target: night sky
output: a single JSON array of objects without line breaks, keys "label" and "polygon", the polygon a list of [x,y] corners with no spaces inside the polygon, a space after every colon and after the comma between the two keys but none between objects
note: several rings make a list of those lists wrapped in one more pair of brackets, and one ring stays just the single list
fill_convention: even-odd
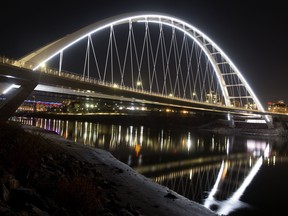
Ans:
[{"label": "night sky", "polygon": [[261,1],[257,3],[240,0],[184,0],[167,1],[157,0],[133,0],[129,1],[125,0],[112,1],[106,0],[83,1],[74,0],[69,3],[60,1],[38,1],[37,5],[34,1],[24,1],[20,4],[13,1],[6,1],[5,5],[1,4],[0,9],[1,26],[0,55],[15,59],[20,58],[38,48],[88,25],[108,17],[128,12],[142,12],[146,11],[166,13],[184,20],[199,29],[208,36],[227,54],[247,80],[265,108],[268,101],[275,102],[282,99],[288,104],[288,13],[285,1]]}]

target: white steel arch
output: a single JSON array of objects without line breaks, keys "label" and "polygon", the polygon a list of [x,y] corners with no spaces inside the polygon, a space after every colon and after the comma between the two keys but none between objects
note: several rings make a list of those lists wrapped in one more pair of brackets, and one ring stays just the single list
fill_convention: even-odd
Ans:
[{"label": "white steel arch", "polygon": [[[110,18],[94,23],[62,38],[35,51],[18,60],[19,64],[24,62],[28,62],[35,65],[34,70],[38,69],[41,65],[45,63],[55,56],[62,53],[63,51],[84,38],[88,37],[97,32],[103,29],[126,23],[137,22],[142,22],[157,23],[175,28],[181,31],[195,41],[205,54],[209,60],[213,68],[221,88],[222,94],[223,94],[226,106],[232,106],[231,100],[232,101],[239,98],[229,94],[229,88],[239,86],[243,86],[249,94],[245,96],[254,102],[258,110],[264,112],[264,109],[252,89],[238,69],[224,52],[205,34],[195,27],[184,21],[166,14],[154,13],[145,13],[141,14],[126,14]],[[228,83],[226,77],[231,76],[232,75],[237,76],[239,83],[235,84]],[[231,68],[229,72],[222,72],[221,65],[227,65]]]}]

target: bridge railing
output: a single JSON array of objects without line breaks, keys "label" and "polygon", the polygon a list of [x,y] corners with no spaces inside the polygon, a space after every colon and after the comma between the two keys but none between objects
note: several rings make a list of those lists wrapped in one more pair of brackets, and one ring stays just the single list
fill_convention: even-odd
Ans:
[{"label": "bridge railing", "polygon": [[[142,89],[129,87],[130,86],[118,85],[117,83],[113,83],[96,79],[96,78],[86,76],[82,76],[76,73],[75,73],[68,71],[62,70],[60,71],[54,68],[51,68],[45,65],[37,68],[36,71],[62,77],[69,79],[81,81],[89,83],[94,84],[105,86],[132,92],[143,94],[160,97],[164,98],[168,98],[187,102],[191,102],[193,101],[193,103],[206,105],[210,103],[209,102],[205,102],[195,101],[190,99],[181,98],[174,96],[166,95]],[[38,64],[37,64],[30,62],[24,62],[8,58],[4,56],[0,56],[0,62],[2,63],[33,70],[34,67],[35,69]],[[213,104],[211,104],[211,106],[218,107],[223,107],[223,105]],[[242,110],[250,110],[252,109],[239,108]]]},{"label": "bridge railing", "polygon": [[[62,70],[60,71],[56,69],[48,67],[49,66],[44,65],[37,68],[36,71],[62,77],[69,79],[81,81],[94,84],[110,87],[127,91],[141,93],[141,94],[152,95],[159,97],[166,98],[171,98],[184,101],[188,101],[191,102],[191,100],[168,95],[166,95],[149,91],[143,89],[128,87],[130,86],[118,85],[117,83],[113,83],[105,81],[102,81],[92,77],[84,76],[79,75],[79,74],[68,71]],[[0,56],[0,62],[6,64],[28,69],[33,71],[33,68],[36,68],[37,64],[29,62],[24,62],[8,58],[4,56]],[[207,106],[207,103],[197,101],[193,101],[193,102],[201,104],[206,104]]]},{"label": "bridge railing", "polygon": [[[99,85],[111,87],[141,93],[150,94],[161,95],[155,93],[149,92],[143,89],[128,87],[130,86],[118,85],[118,84],[105,81],[102,81],[92,77],[84,76],[79,75],[79,74],[68,71],[62,70],[60,71],[56,69],[48,67],[49,66],[44,66],[39,68],[35,70],[38,71],[42,73],[45,73],[70,79],[86,82]],[[33,68],[36,68],[37,64],[29,62],[24,62],[5,57],[6,56],[0,56],[0,62],[6,64],[19,67],[28,69],[33,70]]]}]

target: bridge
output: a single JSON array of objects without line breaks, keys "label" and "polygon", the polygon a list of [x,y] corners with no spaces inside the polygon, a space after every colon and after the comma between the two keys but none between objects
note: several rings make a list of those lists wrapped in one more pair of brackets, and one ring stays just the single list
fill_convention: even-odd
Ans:
[{"label": "bridge", "polygon": [[206,35],[196,27],[178,18],[166,14],[154,13],[131,13],[117,16],[96,22],[34,51],[19,59],[15,60],[4,57],[0,57],[0,89],[1,93],[0,118],[5,120],[9,118],[32,91],[51,92],[95,98],[104,98],[122,101],[128,101],[154,105],[166,106],[189,109],[225,113],[234,125],[232,116],[243,116],[247,119],[252,117],[271,126],[272,114],[266,112],[250,86],[238,69],[220,47]]}]

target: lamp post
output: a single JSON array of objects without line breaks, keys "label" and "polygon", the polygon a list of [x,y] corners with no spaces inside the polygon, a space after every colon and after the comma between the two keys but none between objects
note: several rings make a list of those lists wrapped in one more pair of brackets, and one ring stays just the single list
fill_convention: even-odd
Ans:
[{"label": "lamp post", "polygon": [[137,81],[136,84],[136,90],[140,90],[139,89],[143,90],[142,82],[141,81]]},{"label": "lamp post", "polygon": [[192,100],[194,100],[198,101],[198,97],[195,91],[194,93],[193,91],[192,96]]}]

